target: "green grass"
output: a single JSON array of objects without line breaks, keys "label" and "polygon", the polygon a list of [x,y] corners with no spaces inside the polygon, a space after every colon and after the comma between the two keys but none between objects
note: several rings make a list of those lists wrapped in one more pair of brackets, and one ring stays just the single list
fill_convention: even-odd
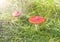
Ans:
[{"label": "green grass", "polygon": [[[22,13],[22,16],[19,17],[18,20],[14,20],[16,19],[10,15],[12,14],[9,12],[7,14],[5,13],[2,14],[0,20],[2,20],[2,24],[3,22],[2,27],[1,29],[4,31],[0,31],[0,42],[60,42],[60,4],[55,2],[54,0],[44,0],[46,1],[38,0],[33,0],[33,2],[32,0],[30,4],[25,3],[28,5],[25,6],[26,10],[26,12],[23,12],[22,10],[23,15]],[[40,24],[39,23],[38,33],[35,29],[35,28],[34,24],[31,23],[27,20],[32,16],[36,16],[37,15],[42,16],[46,18],[46,21],[44,23]],[[58,2],[59,2],[59,1],[58,0]],[[3,15],[4,14],[6,15]],[[8,14],[9,14],[9,15],[8,16]],[[11,22],[12,21],[14,22]]]}]

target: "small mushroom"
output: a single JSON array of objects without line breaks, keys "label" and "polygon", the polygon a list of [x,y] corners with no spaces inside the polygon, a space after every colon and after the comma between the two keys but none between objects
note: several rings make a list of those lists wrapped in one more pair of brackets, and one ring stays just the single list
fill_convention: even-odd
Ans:
[{"label": "small mushroom", "polygon": [[29,18],[29,22],[35,24],[36,31],[38,31],[38,24],[40,24],[44,22],[45,22],[46,19],[42,17],[38,16],[33,16]]},{"label": "small mushroom", "polygon": [[12,15],[14,17],[18,17],[22,14],[18,11],[14,11]]},{"label": "small mushroom", "polygon": [[12,14],[13,18],[12,19],[12,23],[13,23],[19,19],[21,15],[21,12],[17,11],[14,11]]}]

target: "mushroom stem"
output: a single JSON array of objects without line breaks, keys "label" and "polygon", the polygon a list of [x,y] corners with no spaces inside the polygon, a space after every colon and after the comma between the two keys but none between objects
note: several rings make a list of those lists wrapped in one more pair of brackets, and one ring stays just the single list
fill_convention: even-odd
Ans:
[{"label": "mushroom stem", "polygon": [[38,31],[38,24],[35,24],[36,31]]},{"label": "mushroom stem", "polygon": [[18,17],[15,17],[15,21],[19,20],[18,19]]}]

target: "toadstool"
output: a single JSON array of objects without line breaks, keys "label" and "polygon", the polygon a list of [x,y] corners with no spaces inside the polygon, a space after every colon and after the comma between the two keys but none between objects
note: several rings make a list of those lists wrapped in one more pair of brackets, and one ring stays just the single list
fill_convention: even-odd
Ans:
[{"label": "toadstool", "polygon": [[18,17],[22,14],[18,11],[14,11],[12,15],[14,17]]},{"label": "toadstool", "polygon": [[14,11],[12,14],[13,18],[13,22],[18,20],[19,18],[20,15],[21,17],[21,12],[17,11]]},{"label": "toadstool", "polygon": [[35,24],[36,32],[38,29],[38,24],[45,22],[46,19],[44,17],[38,16],[33,16],[29,18],[29,22]]}]

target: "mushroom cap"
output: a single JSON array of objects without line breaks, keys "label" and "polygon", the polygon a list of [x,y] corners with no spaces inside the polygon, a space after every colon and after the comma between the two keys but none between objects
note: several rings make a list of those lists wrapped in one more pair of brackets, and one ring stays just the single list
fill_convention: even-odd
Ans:
[{"label": "mushroom cap", "polygon": [[22,14],[18,11],[14,11],[16,12],[13,12],[12,16],[17,17],[21,15]]},{"label": "mushroom cap", "polygon": [[42,17],[38,16],[31,16],[33,17],[29,18],[29,22],[30,22],[34,24],[39,24],[45,22],[46,19]]}]

